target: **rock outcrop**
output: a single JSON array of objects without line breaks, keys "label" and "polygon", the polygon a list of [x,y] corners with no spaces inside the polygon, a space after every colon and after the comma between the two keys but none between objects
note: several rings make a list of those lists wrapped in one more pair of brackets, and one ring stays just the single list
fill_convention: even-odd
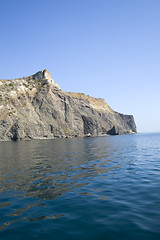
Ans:
[{"label": "rock outcrop", "polygon": [[136,126],[132,115],[125,115],[115,112],[107,105],[103,99],[93,98],[82,93],[77,93],[65,92],[60,89],[59,85],[54,82],[47,70],[43,70],[31,76],[12,80],[0,80],[0,141],[27,139],[60,138],[64,138],[82,136],[99,136],[108,134],[110,135],[127,134],[136,133]]}]

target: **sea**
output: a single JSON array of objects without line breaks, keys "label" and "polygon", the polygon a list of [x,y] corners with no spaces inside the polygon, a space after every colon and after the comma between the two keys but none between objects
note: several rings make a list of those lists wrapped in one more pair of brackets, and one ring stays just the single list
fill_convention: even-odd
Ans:
[{"label": "sea", "polygon": [[160,133],[124,135],[104,137],[96,137],[65,139],[41,140],[22,141],[12,142],[0,142],[0,240],[77,240],[160,240]]}]

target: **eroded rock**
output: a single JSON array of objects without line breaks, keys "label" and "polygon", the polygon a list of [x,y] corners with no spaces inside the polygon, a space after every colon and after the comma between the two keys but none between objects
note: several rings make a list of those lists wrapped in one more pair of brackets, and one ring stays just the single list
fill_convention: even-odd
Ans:
[{"label": "eroded rock", "polygon": [[43,70],[33,75],[27,77],[11,80],[0,80],[0,140],[4,141],[9,140],[19,140],[55,138],[63,138],[91,136],[101,136],[107,134],[112,135],[136,133],[136,126],[132,115],[123,115],[112,110],[103,99],[93,98],[82,93],[75,93],[65,92],[60,89],[59,85],[54,82],[47,70]]}]

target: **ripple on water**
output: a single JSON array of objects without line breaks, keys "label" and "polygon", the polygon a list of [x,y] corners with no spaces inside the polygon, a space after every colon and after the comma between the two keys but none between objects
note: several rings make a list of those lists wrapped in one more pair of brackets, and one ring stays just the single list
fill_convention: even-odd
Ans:
[{"label": "ripple on water", "polygon": [[1,239],[23,239],[40,239],[61,239],[126,239],[141,239],[142,240],[159,239],[160,235],[160,196],[159,192],[160,186],[160,160],[159,156],[160,150],[160,135],[156,134],[145,135],[136,135],[80,139],[69,139],[20,142],[12,143],[0,143],[0,207],[1,211],[0,226],[0,235]]}]

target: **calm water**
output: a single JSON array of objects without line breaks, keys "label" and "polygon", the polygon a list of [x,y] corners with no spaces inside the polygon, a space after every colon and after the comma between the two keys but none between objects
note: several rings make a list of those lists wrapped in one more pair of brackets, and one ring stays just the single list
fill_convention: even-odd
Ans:
[{"label": "calm water", "polygon": [[0,240],[29,240],[36,239],[40,240],[44,239],[73,240],[86,239],[99,240],[130,240],[134,239],[139,240],[151,240],[160,239],[160,134],[137,134],[137,135],[74,139],[47,140],[12,142],[0,142]]}]

